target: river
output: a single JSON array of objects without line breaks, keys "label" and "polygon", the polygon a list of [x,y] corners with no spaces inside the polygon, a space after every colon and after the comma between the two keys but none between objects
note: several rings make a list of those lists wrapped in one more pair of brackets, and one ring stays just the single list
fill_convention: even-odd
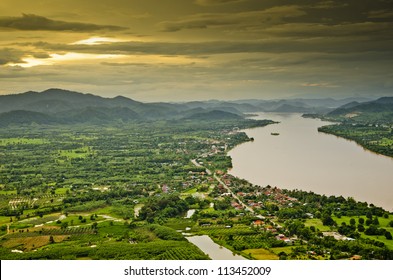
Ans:
[{"label": "river", "polygon": [[206,235],[201,235],[203,236],[198,236],[186,237],[187,240],[192,243],[198,247],[213,260],[245,260],[245,258],[239,255],[237,255],[232,252],[228,249],[224,247],[222,247],[215,243],[210,237]]},{"label": "river", "polygon": [[[229,173],[240,178],[245,179],[254,184],[262,186],[270,185],[288,189],[300,189],[321,194],[352,197],[359,201],[365,201],[384,208],[389,211],[393,211],[393,159],[385,156],[379,155],[364,149],[353,141],[318,132],[316,128],[330,123],[315,119],[302,118],[300,114],[282,113],[261,113],[254,119],[270,119],[281,123],[264,127],[244,130],[249,137],[253,137],[255,141],[240,144],[228,153],[232,157],[233,167]],[[280,133],[276,137],[271,133]]]}]

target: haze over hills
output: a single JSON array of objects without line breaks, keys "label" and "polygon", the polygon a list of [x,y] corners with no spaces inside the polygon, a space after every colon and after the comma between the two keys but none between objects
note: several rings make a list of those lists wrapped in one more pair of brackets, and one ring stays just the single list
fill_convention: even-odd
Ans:
[{"label": "haze over hills", "polygon": [[358,103],[360,102],[352,102],[344,105],[328,113],[327,115],[334,116],[344,115],[351,114],[355,114],[380,113],[389,113],[389,112],[393,114],[393,97],[382,97],[378,99],[373,101]]},{"label": "haze over hills", "polygon": [[270,112],[326,113],[338,107],[339,112],[361,106],[371,106],[384,107],[390,99],[379,98],[375,106],[373,102],[359,103],[365,98],[350,98],[339,100],[329,98],[325,99],[257,100],[221,101],[217,100],[188,102],[184,103],[165,103],[161,102],[151,103],[143,103],[121,96],[106,98],[100,96],[53,88],[40,92],[30,91],[18,94],[0,96],[0,126],[6,126],[12,124],[28,124],[32,123],[45,124],[102,123],[117,121],[123,122],[161,119],[197,119],[201,120],[237,118],[244,117],[244,113],[263,111]]}]

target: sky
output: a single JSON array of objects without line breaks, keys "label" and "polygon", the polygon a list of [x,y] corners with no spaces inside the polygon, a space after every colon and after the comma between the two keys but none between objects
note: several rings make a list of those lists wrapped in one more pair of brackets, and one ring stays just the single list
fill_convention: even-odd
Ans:
[{"label": "sky", "polygon": [[181,101],[219,99],[227,100],[256,98],[261,99],[272,99],[302,97],[308,98],[361,96],[376,97],[393,95],[393,0],[166,0],[0,0],[0,95],[30,91],[40,91],[50,88],[60,88],[109,97],[120,95],[144,102],[165,101]]}]

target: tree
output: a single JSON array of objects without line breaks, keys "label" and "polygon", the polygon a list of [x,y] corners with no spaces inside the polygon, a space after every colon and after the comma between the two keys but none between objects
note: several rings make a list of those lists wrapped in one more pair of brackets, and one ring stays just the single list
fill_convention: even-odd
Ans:
[{"label": "tree", "polygon": [[68,226],[68,222],[65,222],[61,224],[61,229],[65,230]]},{"label": "tree", "polygon": [[393,238],[392,239],[392,234],[388,231],[386,231],[385,234],[386,239],[388,240],[392,240]]},{"label": "tree", "polygon": [[356,224],[356,222],[354,218],[351,218],[350,221],[350,225],[355,226]]},{"label": "tree", "polygon": [[322,218],[323,225],[327,226],[331,226],[335,225],[335,222],[331,216],[327,214],[324,214]]},{"label": "tree", "polygon": [[363,219],[365,218],[360,217],[358,221],[359,224],[364,225],[365,220]]},{"label": "tree", "polygon": [[52,235],[49,237],[49,241],[51,244],[55,243],[53,236]]}]

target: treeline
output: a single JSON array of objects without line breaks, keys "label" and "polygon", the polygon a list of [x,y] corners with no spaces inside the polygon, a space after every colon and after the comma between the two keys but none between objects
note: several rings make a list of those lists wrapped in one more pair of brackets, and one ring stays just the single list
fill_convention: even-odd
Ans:
[{"label": "treeline", "polygon": [[298,190],[282,190],[291,197],[297,198],[302,204],[306,204],[301,206],[302,212],[311,213],[320,217],[319,213],[323,212],[331,214],[333,213],[337,216],[354,216],[367,215],[369,212],[373,215],[381,217],[388,212],[381,207],[378,207],[372,204],[368,204],[367,202],[359,202],[354,199],[350,197],[347,199],[341,196],[329,196],[317,194],[313,192],[310,192]]},{"label": "treeline", "polygon": [[371,125],[355,124],[341,124],[339,125],[333,125],[325,126],[318,128],[318,131],[331,134],[348,139],[354,141],[365,148],[376,153],[388,156],[393,157],[393,130],[389,127],[377,126]]},{"label": "treeline", "polygon": [[168,218],[172,218],[184,213],[190,208],[186,200],[182,200],[178,195],[173,194],[171,195],[158,196],[149,198],[145,204],[141,209],[139,213],[139,219],[149,221],[147,222],[152,223],[155,221],[159,221]]}]

